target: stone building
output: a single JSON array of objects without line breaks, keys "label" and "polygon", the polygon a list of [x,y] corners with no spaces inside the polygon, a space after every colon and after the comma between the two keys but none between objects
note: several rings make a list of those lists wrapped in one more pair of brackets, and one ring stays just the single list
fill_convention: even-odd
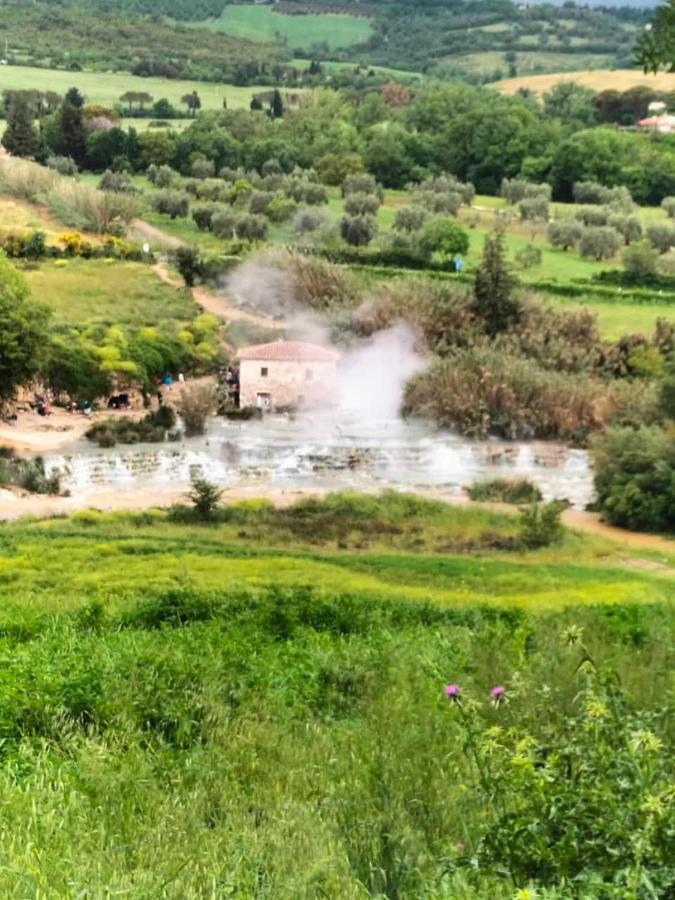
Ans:
[{"label": "stone building", "polygon": [[254,407],[269,409],[301,406],[312,407],[335,406],[338,401],[337,368],[339,353],[327,347],[307,342],[278,340],[274,342],[242,348],[238,354],[240,365],[240,404],[241,408]]}]

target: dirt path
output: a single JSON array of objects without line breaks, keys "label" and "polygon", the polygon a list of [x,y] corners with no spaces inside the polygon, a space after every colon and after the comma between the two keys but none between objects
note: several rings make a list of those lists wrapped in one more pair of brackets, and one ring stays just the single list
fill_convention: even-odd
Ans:
[{"label": "dirt path", "polygon": [[[271,318],[243,310],[232,304],[227,295],[214,292],[201,285],[192,288],[192,294],[195,302],[207,312],[217,317],[232,321],[246,322],[264,328],[283,328],[285,324],[283,320]],[[181,279],[174,275],[165,261],[160,261],[152,267],[155,272],[162,281],[176,288],[181,288],[183,284]]]},{"label": "dirt path", "polygon": [[562,514],[562,521],[570,528],[598,535],[626,545],[633,549],[643,549],[675,554],[675,540],[651,534],[633,532],[604,523],[597,514],[579,510],[569,509]]},{"label": "dirt path", "polygon": [[130,224],[128,230],[128,235],[130,239],[149,243],[159,245],[164,248],[174,250],[183,245],[183,243],[180,239],[176,238],[140,219],[133,219]]}]

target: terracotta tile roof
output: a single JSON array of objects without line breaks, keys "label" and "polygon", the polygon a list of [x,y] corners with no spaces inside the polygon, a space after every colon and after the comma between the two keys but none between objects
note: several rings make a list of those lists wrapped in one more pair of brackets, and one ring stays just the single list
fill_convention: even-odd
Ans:
[{"label": "terracotta tile roof", "polygon": [[240,360],[271,360],[304,362],[315,361],[337,361],[341,355],[336,351],[327,347],[307,342],[278,340],[274,342],[241,348],[237,355]]}]

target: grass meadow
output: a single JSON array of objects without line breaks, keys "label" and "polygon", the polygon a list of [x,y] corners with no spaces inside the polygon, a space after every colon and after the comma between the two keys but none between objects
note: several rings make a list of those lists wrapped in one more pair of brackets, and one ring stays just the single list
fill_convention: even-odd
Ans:
[{"label": "grass meadow", "polygon": [[330,51],[366,42],[373,29],[368,19],[362,16],[325,14],[286,15],[275,12],[271,7],[254,4],[226,4],[219,18],[198,23],[199,27],[206,27],[223,32],[233,37],[260,42],[272,42],[280,39],[292,49],[309,49],[316,45],[327,45]]},{"label": "grass meadow", "polygon": [[110,262],[104,259],[70,259],[64,267],[49,259],[24,270],[33,298],[44,303],[53,310],[55,325],[99,324],[142,327],[157,325],[171,321],[186,321],[194,318],[198,310],[187,291],[178,290],[161,281],[147,264],[114,260]]},{"label": "grass meadow", "polygon": [[[0,525],[0,640],[4,662],[0,678],[1,894],[9,898],[82,895],[173,898],[255,897],[282,900],[448,897],[511,900],[515,891],[557,883],[544,866],[531,878],[513,856],[496,864],[490,846],[502,827],[513,835],[512,809],[488,808],[467,736],[463,710],[482,717],[495,753],[502,753],[499,736],[527,728],[530,744],[563,733],[580,700],[579,652],[568,636],[580,634],[597,670],[611,666],[621,687],[625,718],[653,715],[660,741],[669,738],[674,717],[665,715],[670,651],[675,630],[673,556],[644,571],[630,553],[603,540],[567,533],[559,548],[521,553],[514,542],[518,521],[500,512],[449,507],[401,495],[373,498],[339,495],[277,511],[255,501],[227,509],[211,525],[196,524],[187,514],[82,512],[69,518]],[[531,789],[520,781],[510,788],[523,822]],[[577,879],[588,877],[590,862],[580,849],[567,864]],[[471,707],[454,707],[444,693],[447,682],[458,683]],[[506,686],[504,704],[488,703],[494,684]],[[613,775],[601,781],[609,810]],[[654,772],[673,770],[667,754]],[[584,833],[584,818],[578,809],[578,833]]]},{"label": "grass meadow", "polygon": [[181,97],[197,89],[204,110],[221,110],[225,99],[229,108],[248,108],[254,93],[271,89],[263,87],[239,87],[231,85],[150,77],[134,76],[128,73],[74,72],[18,66],[0,67],[0,92],[7,90],[24,90],[53,91],[64,95],[70,87],[77,87],[89,103],[112,106],[119,101],[120,96],[129,91],[140,91],[149,93],[155,100],[165,98],[181,110]]}]

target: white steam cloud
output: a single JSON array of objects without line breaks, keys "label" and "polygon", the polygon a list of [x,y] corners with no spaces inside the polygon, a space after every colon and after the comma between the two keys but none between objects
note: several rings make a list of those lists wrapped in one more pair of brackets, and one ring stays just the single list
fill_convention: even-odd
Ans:
[{"label": "white steam cloud", "polygon": [[[349,417],[369,421],[395,418],[399,415],[404,391],[409,380],[426,368],[428,362],[417,348],[419,337],[408,323],[401,321],[348,348],[335,347],[342,355],[338,369],[340,397],[340,412]],[[277,253],[265,253],[249,259],[231,273],[222,286],[234,303],[270,318],[270,326],[281,325],[290,338],[330,345],[330,323],[326,318],[301,306],[297,300],[293,279],[280,264]]]}]

